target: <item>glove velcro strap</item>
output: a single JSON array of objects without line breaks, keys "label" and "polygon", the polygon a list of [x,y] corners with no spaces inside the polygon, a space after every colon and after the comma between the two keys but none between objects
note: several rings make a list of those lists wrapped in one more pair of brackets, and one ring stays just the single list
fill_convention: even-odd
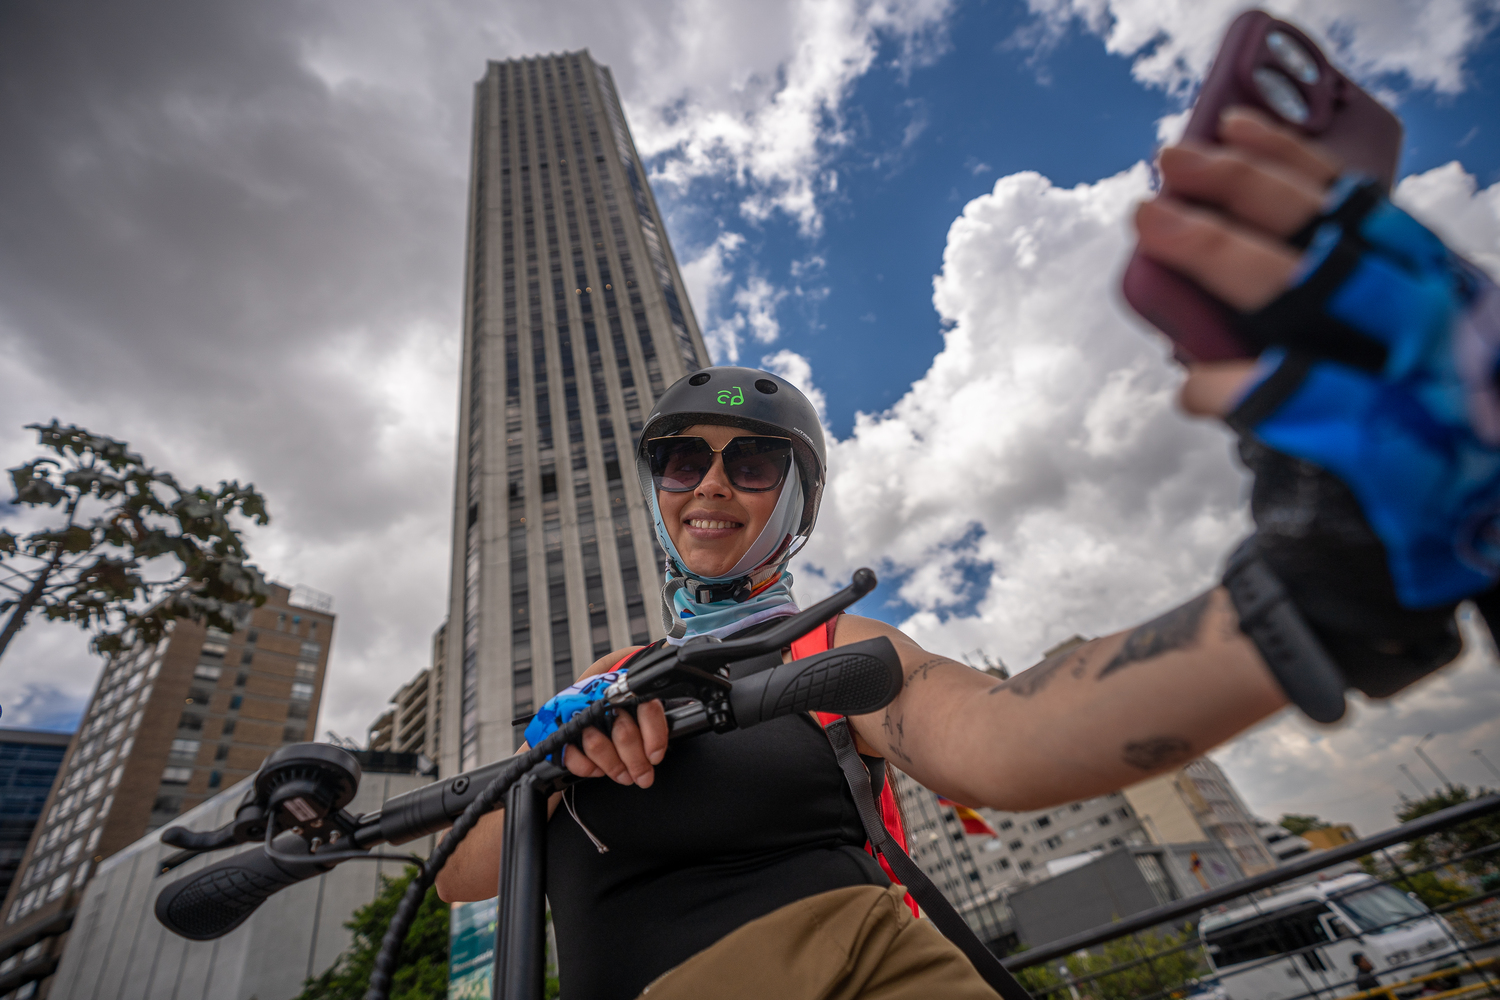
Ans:
[{"label": "glove velcro strap", "polygon": [[1256,427],[1275,413],[1283,403],[1297,392],[1314,364],[1314,357],[1299,351],[1290,351],[1272,373],[1250,391],[1234,410],[1224,417],[1225,423],[1243,437],[1254,437]]},{"label": "glove velcro strap", "polygon": [[1345,714],[1345,679],[1274,573],[1259,556],[1248,550],[1248,541],[1231,558],[1223,582],[1238,613],[1240,629],[1252,640],[1288,699],[1315,722],[1336,723]]},{"label": "glove velcro strap", "polygon": [[1320,228],[1326,224],[1332,223],[1347,231],[1356,231],[1366,215],[1378,205],[1385,193],[1377,181],[1356,179],[1349,177],[1354,183],[1334,207],[1316,215],[1286,241],[1295,247],[1304,251],[1311,245]]},{"label": "glove velcro strap", "polygon": [[1327,313],[1325,304],[1355,272],[1367,250],[1363,242],[1346,230],[1336,241],[1310,275],[1257,311],[1241,314],[1235,317],[1236,328],[1248,343],[1262,349],[1272,345],[1283,345],[1321,358],[1377,373],[1385,367],[1388,351],[1385,344]]}]

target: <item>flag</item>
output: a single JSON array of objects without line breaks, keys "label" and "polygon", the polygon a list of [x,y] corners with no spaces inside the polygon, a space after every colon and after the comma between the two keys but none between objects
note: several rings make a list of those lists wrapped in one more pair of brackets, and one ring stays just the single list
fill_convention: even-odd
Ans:
[{"label": "flag", "polygon": [[1203,863],[1197,852],[1190,852],[1190,869],[1202,886],[1205,891],[1209,890],[1210,886],[1203,873]]},{"label": "flag", "polygon": [[971,808],[940,796],[939,803],[953,809],[961,821],[966,834],[976,836],[999,837],[998,832],[986,822],[984,818]]}]

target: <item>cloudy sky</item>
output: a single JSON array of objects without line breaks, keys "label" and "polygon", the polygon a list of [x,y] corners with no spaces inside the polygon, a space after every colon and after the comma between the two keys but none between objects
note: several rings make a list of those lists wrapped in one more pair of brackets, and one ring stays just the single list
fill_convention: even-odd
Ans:
[{"label": "cloudy sky", "polygon": [[[1121,312],[1112,289],[1128,245],[1124,218],[1150,185],[1146,160],[1187,103],[1236,4],[1222,0],[868,0],[445,2],[81,3],[15,0],[0,7],[0,455],[9,467],[35,453],[26,423],[58,417],[121,438],[189,482],[252,481],[269,497],[274,523],[248,534],[255,557],[272,577],[333,593],[339,618],[320,730],[359,734],[395,688],[428,662],[428,639],[445,612],[471,91],[487,59],[586,48],[614,71],[715,359],[776,367],[819,396],[832,434],[832,487],[797,586],[804,599],[820,596],[860,565],[875,565],[884,583],[864,607],[951,656],[980,650],[1020,668],[1072,633],[1101,634],[1143,620],[1204,587],[1245,523],[1242,483],[1223,431],[1172,412],[1175,375],[1159,343]],[[1402,200],[1495,273],[1500,267],[1500,2],[1494,0],[1289,0],[1269,5],[1301,23],[1406,118]],[[1261,812],[1312,811],[1371,830],[1387,825],[1418,738],[1455,780],[1493,783],[1473,747],[1500,761],[1500,676],[1493,658],[1481,652],[1392,704],[1357,706],[1351,724],[1329,731],[1280,717],[1215,754]],[[6,724],[71,728],[98,674],[80,632],[33,623],[0,664],[0,698]],[[22,513],[0,505],[0,523],[25,524]]]}]

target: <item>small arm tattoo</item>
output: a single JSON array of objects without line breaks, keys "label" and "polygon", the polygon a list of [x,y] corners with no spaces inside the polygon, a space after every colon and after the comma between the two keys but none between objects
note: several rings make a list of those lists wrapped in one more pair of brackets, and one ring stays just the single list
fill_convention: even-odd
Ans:
[{"label": "small arm tattoo", "polygon": [[1098,681],[1131,664],[1151,659],[1170,651],[1188,648],[1196,642],[1205,613],[1209,607],[1211,595],[1206,593],[1133,630],[1115,655],[1098,674]]},{"label": "small arm tattoo", "polygon": [[1047,685],[1056,673],[1072,662],[1071,675],[1076,678],[1082,677],[1096,642],[1090,642],[1056,654],[1021,672],[1017,676],[992,687],[988,693],[995,694],[1004,690],[1021,697],[1028,698],[1034,695]]},{"label": "small arm tattoo", "polygon": [[1124,745],[1122,758],[1125,763],[1142,771],[1152,771],[1187,761],[1193,756],[1190,744],[1180,737],[1166,736],[1153,736],[1142,740],[1128,742]]},{"label": "small arm tattoo", "polygon": [[882,725],[889,750],[895,755],[907,763],[912,763],[912,758],[904,751],[904,719],[893,719],[890,707],[886,708]]},{"label": "small arm tattoo", "polygon": [[962,666],[959,662],[947,657],[936,656],[914,667],[906,676],[905,683],[909,684],[915,680],[925,680],[935,668],[950,663]]}]

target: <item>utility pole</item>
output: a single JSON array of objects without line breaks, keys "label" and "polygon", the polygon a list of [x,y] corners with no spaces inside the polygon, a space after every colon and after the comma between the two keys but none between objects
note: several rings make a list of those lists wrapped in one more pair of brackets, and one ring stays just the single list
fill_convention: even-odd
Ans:
[{"label": "utility pole", "polygon": [[1451,791],[1454,786],[1443,774],[1427,754],[1422,749],[1423,745],[1434,738],[1435,733],[1427,733],[1418,743],[1415,747],[1415,752],[1425,762],[1438,778],[1442,785]]}]

